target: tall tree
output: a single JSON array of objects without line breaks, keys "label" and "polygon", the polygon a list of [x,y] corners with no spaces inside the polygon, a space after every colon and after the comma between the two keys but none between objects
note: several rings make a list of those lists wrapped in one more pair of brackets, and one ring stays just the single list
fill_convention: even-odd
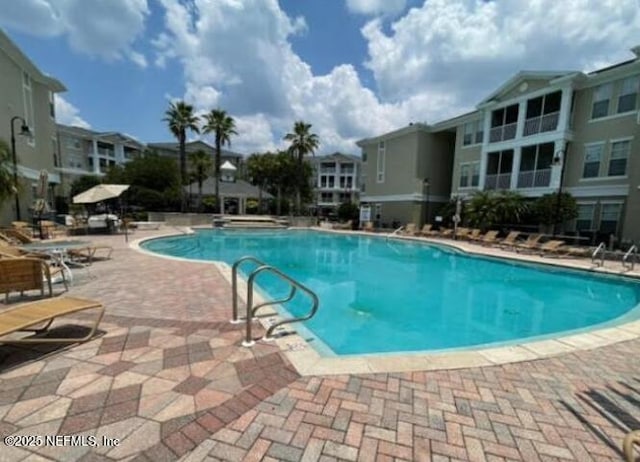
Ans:
[{"label": "tall tree", "polygon": [[199,150],[190,154],[189,158],[191,165],[191,178],[198,183],[198,211],[201,211],[202,201],[202,186],[204,181],[208,178],[213,166],[213,162],[209,154],[202,150]]},{"label": "tall tree", "polygon": [[[185,185],[188,179],[186,169],[186,134],[188,129],[199,134],[198,117],[194,115],[194,111],[193,106],[188,104],[183,101],[171,102],[169,108],[165,113],[164,121],[168,123],[169,129],[173,135],[177,138],[179,145],[180,167],[180,184]],[[186,194],[182,190],[181,211],[184,212],[186,203]]]},{"label": "tall tree", "polygon": [[297,160],[298,168],[298,174],[296,192],[296,205],[297,213],[301,214],[301,193],[305,176],[303,166],[304,155],[313,154],[319,145],[319,140],[317,135],[310,132],[312,125],[301,121],[296,121],[293,128],[293,132],[285,135],[284,140],[289,141],[290,145],[288,151],[293,158]]},{"label": "tall tree", "polygon": [[222,109],[215,109],[205,115],[205,124],[203,128],[203,133],[214,133],[215,139],[215,190],[216,208],[218,212],[221,210],[220,205],[219,184],[220,180],[221,154],[221,147],[226,144],[230,146],[231,142],[230,137],[237,133],[235,129],[235,120]]},{"label": "tall tree", "polygon": [[12,159],[8,143],[2,139],[0,139],[0,204],[7,199],[15,194],[18,186],[14,181],[13,174]]}]

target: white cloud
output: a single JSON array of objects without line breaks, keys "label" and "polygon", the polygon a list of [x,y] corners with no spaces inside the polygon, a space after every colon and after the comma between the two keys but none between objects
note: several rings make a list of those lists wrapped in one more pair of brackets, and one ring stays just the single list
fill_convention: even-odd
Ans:
[{"label": "white cloud", "polygon": [[406,7],[406,0],[346,0],[347,9],[353,13],[365,15],[392,14],[400,13]]},{"label": "white cloud", "polygon": [[55,94],[55,106],[56,122],[66,125],[74,126],[89,129],[91,128],[90,124],[85,120],[79,116],[79,109],[69,102],[65,100],[61,95]]},{"label": "white cloud", "polygon": [[[162,67],[167,59],[177,59],[183,65],[185,80],[185,99],[204,111],[220,106],[237,119],[239,135],[232,139],[234,148],[244,153],[284,147],[282,139],[297,119],[310,122],[321,141],[320,154],[334,151],[359,152],[354,141],[414,122],[435,122],[461,113],[471,108],[520,69],[582,69],[592,67],[594,63],[613,62],[629,57],[626,50],[640,40],[640,14],[637,0],[551,0],[492,2],[473,0],[429,0],[384,28],[380,19],[371,20],[362,30],[370,52],[366,64],[375,77],[375,92],[364,86],[354,66],[350,64],[339,65],[325,75],[314,75],[310,66],[293,51],[290,38],[306,29],[305,19],[287,17],[276,0],[160,0],[165,9],[165,29],[153,42],[157,50],[156,64]],[[392,2],[352,2],[352,7],[374,15],[378,4],[390,6]]]},{"label": "white cloud", "polygon": [[32,0],[8,1],[2,2],[3,13],[0,17],[0,25],[34,35],[47,37],[65,35],[74,50],[93,56],[98,56],[106,60],[127,59],[142,67],[146,67],[146,60],[140,52],[134,50],[134,44],[144,31],[145,18],[149,15],[147,0],[93,0],[89,2],[85,0]]},{"label": "white cloud", "polygon": [[475,0],[429,0],[420,8],[415,8],[390,26],[391,33],[384,32],[381,23],[376,20],[370,22],[361,30],[368,43],[370,57],[366,65],[373,71],[383,101],[402,101],[425,90],[451,95],[460,105],[471,107],[519,70],[551,69],[568,70],[593,69],[593,63],[615,62],[629,57],[628,49],[640,40],[640,10],[638,0],[569,0],[561,2],[554,0],[518,0],[482,2]]}]

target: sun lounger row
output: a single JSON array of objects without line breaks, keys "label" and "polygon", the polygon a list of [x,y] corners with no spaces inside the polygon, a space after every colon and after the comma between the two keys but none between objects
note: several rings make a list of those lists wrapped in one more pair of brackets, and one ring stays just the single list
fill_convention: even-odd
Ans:
[{"label": "sun lounger row", "polygon": [[512,231],[505,237],[501,239],[498,237],[499,232],[495,230],[490,230],[483,234],[480,229],[472,229],[464,227],[460,227],[456,229],[445,228],[437,231],[432,229],[432,225],[426,223],[419,231],[414,223],[408,223],[399,233],[404,235],[441,238],[450,238],[454,237],[458,240],[462,240],[485,245],[494,245],[502,249],[533,253],[550,254],[561,256],[588,256],[591,252],[590,248],[572,246],[566,245],[564,241],[554,239],[545,242],[541,242],[544,236],[543,234],[531,234],[524,240],[519,239],[522,233],[518,231]]}]

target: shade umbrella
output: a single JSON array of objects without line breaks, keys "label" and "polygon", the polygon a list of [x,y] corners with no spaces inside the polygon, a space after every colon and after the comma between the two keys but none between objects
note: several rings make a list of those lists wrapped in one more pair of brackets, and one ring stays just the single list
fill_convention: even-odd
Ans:
[{"label": "shade umbrella", "polygon": [[99,184],[73,197],[73,203],[78,204],[84,204],[95,203],[110,199],[119,197],[122,193],[128,189],[131,185],[105,184]]},{"label": "shade umbrella", "polygon": [[461,198],[457,196],[456,202],[456,206],[455,213],[453,218],[454,226],[454,239],[457,238],[457,231],[458,225],[461,220],[462,204]]},{"label": "shade umbrella", "polygon": [[37,196],[34,203],[33,208],[36,215],[37,213],[40,238],[43,239],[42,224],[42,214],[48,211],[47,197],[48,181],[48,174],[47,170],[41,170],[39,174],[38,184],[37,189]]}]

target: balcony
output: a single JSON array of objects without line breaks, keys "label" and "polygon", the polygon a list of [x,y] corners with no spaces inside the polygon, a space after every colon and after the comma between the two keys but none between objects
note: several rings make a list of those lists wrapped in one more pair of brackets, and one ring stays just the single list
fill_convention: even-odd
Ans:
[{"label": "balcony", "polygon": [[516,135],[517,123],[512,123],[506,125],[494,127],[490,129],[489,143],[491,143],[509,140],[514,139]]},{"label": "balcony", "polygon": [[556,130],[558,126],[560,111],[548,114],[532,118],[526,120],[524,126],[523,136],[528,136],[533,135],[538,133],[554,131]]},{"label": "balcony", "polygon": [[506,190],[510,189],[511,183],[511,173],[495,174],[490,174],[486,175],[485,180],[485,190]]},{"label": "balcony", "polygon": [[320,169],[320,173],[323,174],[333,174],[337,173],[337,171],[335,167],[321,167]]},{"label": "balcony", "polygon": [[550,183],[551,175],[551,169],[541,169],[543,170],[531,171],[523,171],[519,172],[518,177],[517,188],[526,188],[549,187]]}]

